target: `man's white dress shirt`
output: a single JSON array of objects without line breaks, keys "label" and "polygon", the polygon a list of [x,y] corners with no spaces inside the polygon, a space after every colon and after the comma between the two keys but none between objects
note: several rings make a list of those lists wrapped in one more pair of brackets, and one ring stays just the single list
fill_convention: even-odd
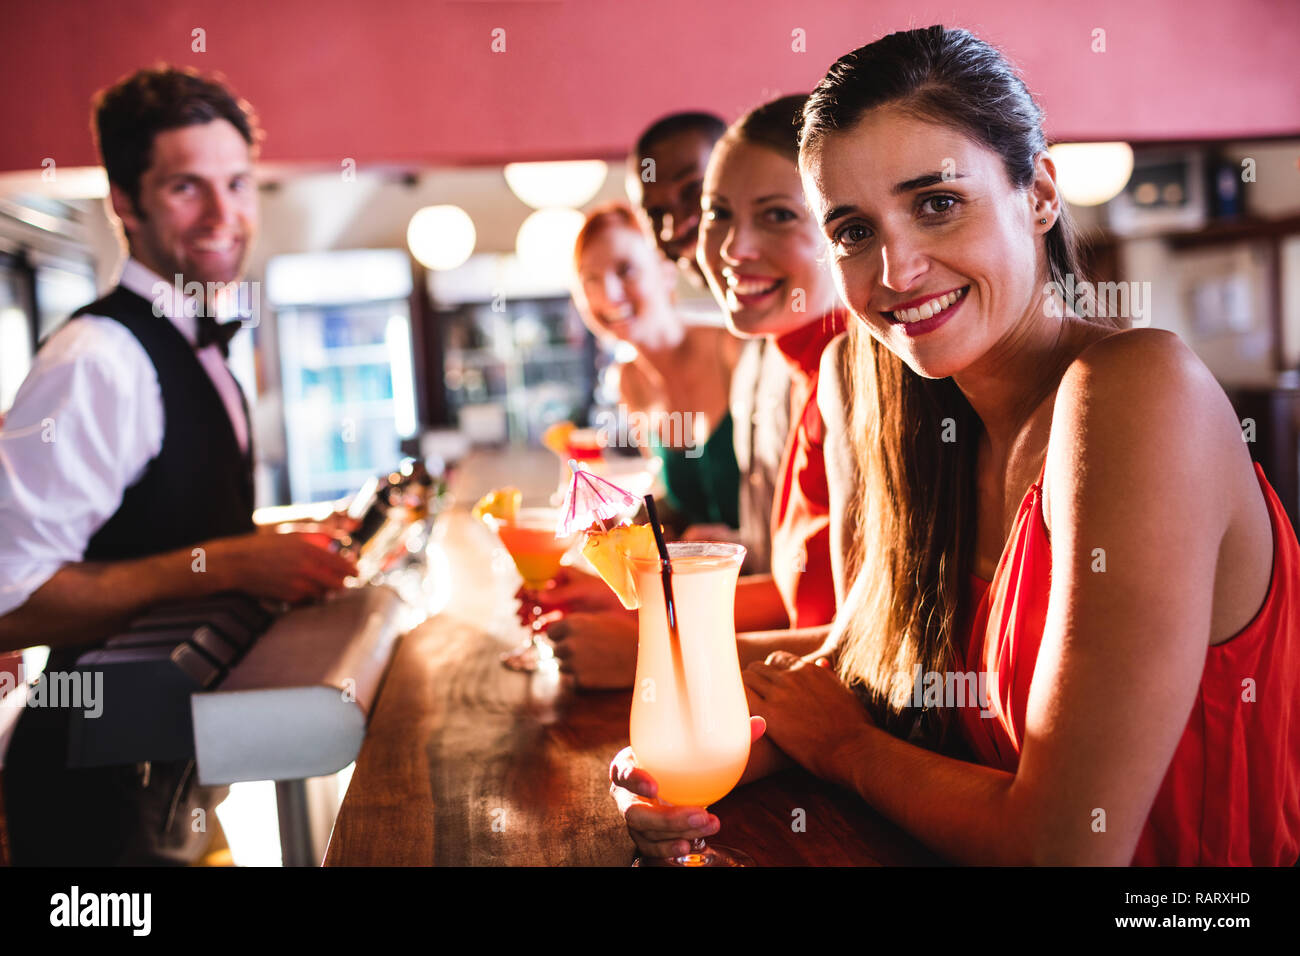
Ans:
[{"label": "man's white dress shirt", "polygon": [[[81,561],[91,537],[119,509],[125,490],[141,479],[150,461],[160,453],[164,434],[164,409],[156,369],[142,345],[124,325],[109,317],[86,315],[59,328],[37,354],[0,432],[0,616],[20,606],[65,563]],[[132,258],[125,264],[119,284],[161,308],[190,344],[196,342],[198,318],[187,314],[174,292],[174,280],[164,280]],[[248,449],[249,427],[238,387],[215,344],[195,353],[225,405],[241,449]]]}]

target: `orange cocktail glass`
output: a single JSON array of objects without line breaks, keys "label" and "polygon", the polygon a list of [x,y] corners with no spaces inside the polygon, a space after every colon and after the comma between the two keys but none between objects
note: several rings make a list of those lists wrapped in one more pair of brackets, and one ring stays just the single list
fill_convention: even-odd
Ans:
[{"label": "orange cocktail glass", "polygon": [[[488,522],[511,557],[524,582],[525,591],[530,595],[546,588],[559,572],[563,558],[576,541],[577,535],[555,536],[560,513],[557,509],[523,507],[511,520],[488,516],[484,520]],[[512,670],[535,671],[541,661],[553,661],[553,648],[542,636],[541,607],[530,599],[529,636],[523,644],[502,656],[502,662]]]},{"label": "orange cocktail glass", "polygon": [[[639,636],[637,668],[630,723],[630,739],[638,765],[657,780],[659,798],[671,804],[706,807],[726,795],[742,777],[750,754],[750,717],[738,659],[734,620],[735,587],[746,548],[733,544],[702,542],[668,544],[677,635],[669,626],[660,561],[632,558],[631,563],[639,605]],[[663,862],[686,866],[744,864],[744,855],[697,840],[688,855]]]}]

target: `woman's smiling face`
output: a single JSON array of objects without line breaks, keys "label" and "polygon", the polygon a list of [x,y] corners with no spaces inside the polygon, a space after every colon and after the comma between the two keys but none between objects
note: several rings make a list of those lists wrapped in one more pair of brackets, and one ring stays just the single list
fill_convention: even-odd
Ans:
[{"label": "woman's smiling face", "polygon": [[653,344],[666,333],[662,326],[677,324],[672,302],[674,266],[660,256],[644,235],[630,226],[612,225],[602,230],[587,243],[578,266],[578,286],[575,297],[580,312],[595,335],[607,335],[639,345]]},{"label": "woman's smiling face", "polygon": [[815,320],[835,305],[834,284],[826,262],[827,248],[817,223],[805,206],[798,166],[772,148],[725,137],[715,148],[705,178],[698,257],[713,294],[723,308],[731,331],[740,336],[780,335]]},{"label": "woman's smiling face", "polygon": [[931,123],[890,105],[871,110],[851,129],[827,134],[803,159],[804,186],[810,208],[828,238],[833,271],[842,299],[877,339],[922,376],[941,379],[963,371],[1024,326],[1042,306],[1041,292],[1046,275],[1046,257],[1038,237],[1055,223],[1056,196],[1050,162],[1039,161],[1037,179],[1029,189],[1013,187],[1000,156],[951,127]]}]

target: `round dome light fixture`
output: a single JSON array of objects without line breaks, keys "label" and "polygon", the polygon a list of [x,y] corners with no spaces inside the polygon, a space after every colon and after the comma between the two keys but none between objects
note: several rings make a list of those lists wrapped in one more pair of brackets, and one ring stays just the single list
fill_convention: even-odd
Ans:
[{"label": "round dome light fixture", "polygon": [[573,250],[577,237],[585,222],[585,216],[574,208],[547,208],[532,212],[521,225],[516,238],[516,254],[525,267],[537,274],[549,273],[567,275],[572,271]]},{"label": "round dome light fixture", "polygon": [[1079,206],[1095,206],[1109,201],[1121,192],[1129,181],[1134,165],[1134,156],[1131,146],[1125,142],[1097,142],[1093,143],[1062,143],[1051,146],[1049,152],[1057,166],[1057,184],[1067,202]]},{"label": "round dome light fixture", "polygon": [[464,263],[474,251],[477,235],[472,219],[463,209],[454,205],[439,205],[421,208],[412,217],[407,228],[407,242],[412,255],[427,268],[440,271],[455,269]]},{"label": "round dome light fixture", "polygon": [[574,161],[511,163],[504,166],[504,176],[510,188],[521,201],[538,210],[553,207],[580,207],[592,199],[604,184],[608,174],[607,164],[600,160]]}]

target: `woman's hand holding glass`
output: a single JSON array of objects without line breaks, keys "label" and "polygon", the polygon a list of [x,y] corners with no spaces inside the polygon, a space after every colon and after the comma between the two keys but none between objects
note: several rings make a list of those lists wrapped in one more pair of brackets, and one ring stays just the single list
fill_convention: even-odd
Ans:
[{"label": "woman's hand holding glass", "polygon": [[523,623],[533,604],[541,607],[543,622],[551,623],[573,613],[598,613],[608,611],[624,611],[619,599],[599,577],[573,567],[563,567],[550,585],[543,589],[526,593],[526,589],[521,587],[515,594],[516,599],[529,605],[526,609],[522,603],[518,613]]},{"label": "woman's hand holding glass", "polygon": [[[657,800],[658,784],[650,774],[637,766],[635,755],[630,746],[617,753],[610,767],[611,793],[623,815],[630,834],[642,854],[649,857],[678,857],[690,852],[691,841],[714,835],[720,828],[720,821],[704,807],[673,806]],[[751,743],[757,743],[764,733],[765,723],[762,717],[750,717]],[[755,758],[751,750],[751,765]]]},{"label": "woman's hand holding glass", "polygon": [[[852,729],[874,727],[869,715],[855,695],[843,685],[824,656],[802,658],[788,651],[775,651],[763,663],[753,663],[742,672],[751,714],[761,711],[763,716],[751,716],[751,755],[741,785],[796,763],[820,778],[841,783],[851,761],[844,751],[856,739]],[[637,766],[632,747],[620,751],[611,765],[611,792],[641,853],[661,857],[680,855],[693,839],[710,836],[720,829],[720,820],[704,808],[667,805],[657,801],[657,783],[650,774]]]},{"label": "woman's hand holding glass", "polygon": [[522,602],[518,612],[522,622],[533,603],[542,609],[540,619],[563,671],[574,675],[578,687],[584,689],[618,689],[632,686],[636,668],[638,623],[636,611],[625,610],[617,597],[600,578],[572,567],[564,567],[551,586],[526,596],[522,587],[515,597]]}]

